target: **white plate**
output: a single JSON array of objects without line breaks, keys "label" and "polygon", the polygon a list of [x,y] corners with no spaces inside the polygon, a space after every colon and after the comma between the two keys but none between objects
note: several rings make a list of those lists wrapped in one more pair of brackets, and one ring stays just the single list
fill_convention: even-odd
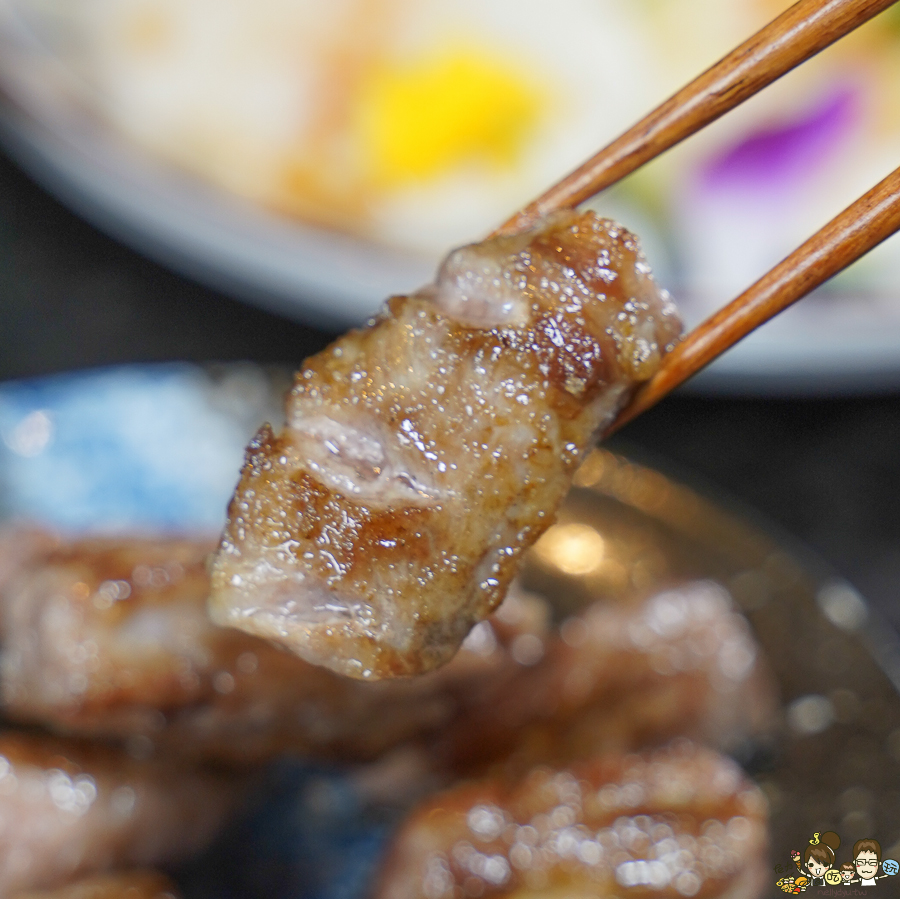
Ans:
[{"label": "white plate", "polygon": [[[64,74],[23,21],[10,14],[15,4],[2,0],[0,10],[0,141],[27,171],[76,211],[113,236],[178,271],[238,297],[318,327],[342,328],[361,323],[390,295],[410,291],[431,278],[437,260],[282,217],[231,196],[163,164],[118,139],[83,110],[64,86]],[[741,343],[692,382],[692,389],[711,392],[784,394],[869,392],[900,387],[900,302],[893,296],[866,295],[857,297],[831,296],[797,307]],[[694,323],[689,303],[684,304],[690,325]]]},{"label": "white plate", "polygon": [[0,104],[0,139],[7,150],[33,177],[89,221],[137,250],[182,273],[228,293],[305,322],[327,328],[343,328],[362,322],[391,294],[412,290],[431,279],[435,262],[418,255],[376,245],[347,235],[326,231],[271,214],[161,165],[118,143],[111,136],[89,128],[60,132],[8,102]]}]

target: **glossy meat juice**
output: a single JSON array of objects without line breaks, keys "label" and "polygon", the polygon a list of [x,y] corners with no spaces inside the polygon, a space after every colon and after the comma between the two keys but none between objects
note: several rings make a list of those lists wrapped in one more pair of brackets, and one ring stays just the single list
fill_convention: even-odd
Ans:
[{"label": "glossy meat juice", "polygon": [[444,262],[435,283],[410,296],[393,298],[367,329],[350,333],[304,365],[287,400],[287,424],[279,435],[264,426],[251,444],[214,566],[211,611],[215,620],[279,642],[306,659],[355,678],[370,679],[418,674],[448,662],[470,629],[500,604],[522,555],[550,524],[584,452],[611,421],[636,384],[652,376],[681,327],[667,294],[656,286],[632,233],[594,214],[565,211],[552,215],[536,230],[458,249]]}]

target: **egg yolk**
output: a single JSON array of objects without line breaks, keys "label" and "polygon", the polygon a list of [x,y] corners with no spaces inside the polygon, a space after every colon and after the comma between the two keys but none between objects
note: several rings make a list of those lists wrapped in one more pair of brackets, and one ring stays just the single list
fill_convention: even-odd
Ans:
[{"label": "egg yolk", "polygon": [[510,167],[517,161],[542,109],[540,91],[514,66],[478,50],[463,48],[434,53],[417,65],[402,67],[378,66],[365,81],[360,94],[357,119],[363,151],[374,183],[387,187],[428,180],[469,162],[484,162],[499,168]]}]

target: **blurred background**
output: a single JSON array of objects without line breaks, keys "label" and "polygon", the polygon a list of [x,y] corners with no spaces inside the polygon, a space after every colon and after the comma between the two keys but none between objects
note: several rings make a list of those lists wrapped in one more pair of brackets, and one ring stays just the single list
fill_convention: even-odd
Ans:
[{"label": "blurred background", "polygon": [[[483,234],[789,4],[781,0],[558,0],[550,17],[544,3],[503,0],[343,0],[329,5],[283,0],[0,0],[0,380],[11,381],[125,363],[243,361],[294,366],[345,327],[362,321],[387,296],[425,282],[445,249]],[[900,510],[896,499],[900,482],[900,243],[895,239],[729,354],[690,386],[623,430],[612,443],[721,496],[731,494],[816,551],[900,626]],[[900,12],[896,7],[592,204],[641,234],[649,260],[692,324],[728,300],[896,165],[900,134]],[[7,427],[4,461],[14,453]]]}]

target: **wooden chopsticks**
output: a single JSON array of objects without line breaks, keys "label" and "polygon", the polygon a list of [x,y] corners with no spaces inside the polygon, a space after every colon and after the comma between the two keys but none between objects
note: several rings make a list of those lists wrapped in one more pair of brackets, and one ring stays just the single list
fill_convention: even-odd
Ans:
[{"label": "wooden chopsticks", "polygon": [[606,433],[611,433],[653,405],[739,340],[843,269],[900,229],[900,167],[839,215],[729,304],[706,320],[683,339],[665,358],[657,374],[641,386]]},{"label": "wooden chopsticks", "polygon": [[[700,129],[893,4],[898,0],[800,0],[785,12],[502,225],[494,234],[511,234],[528,228],[549,212],[578,205]],[[606,433],[612,432],[641,413],[750,332],[814,289],[900,229],[900,168],[828,224],[751,287],[685,337],[664,360],[657,375],[639,389]]]},{"label": "wooden chopsticks", "polygon": [[549,212],[578,205],[715,120],[786,73],[898,1],[896,0],[800,0],[745,42],[666,101],[626,132],[505,222],[494,234],[512,234],[527,229]]}]

